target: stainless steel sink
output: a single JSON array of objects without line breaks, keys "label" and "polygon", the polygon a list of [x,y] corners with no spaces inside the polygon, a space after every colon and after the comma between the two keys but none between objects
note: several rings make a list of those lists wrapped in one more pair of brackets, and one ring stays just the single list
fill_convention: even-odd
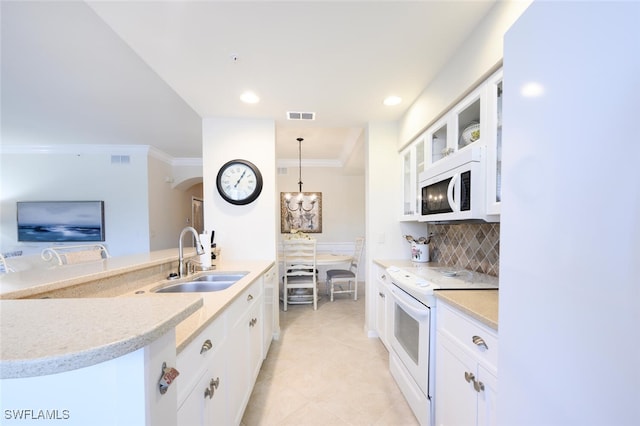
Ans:
[{"label": "stainless steel sink", "polygon": [[196,278],[191,281],[198,282],[209,282],[232,281],[237,281],[249,273],[244,271],[240,272],[220,272],[213,272],[207,273]]},{"label": "stainless steel sink", "polygon": [[196,278],[190,281],[171,284],[158,288],[152,291],[156,293],[177,293],[200,292],[211,292],[220,291],[229,288],[249,272],[217,272],[207,273]]}]

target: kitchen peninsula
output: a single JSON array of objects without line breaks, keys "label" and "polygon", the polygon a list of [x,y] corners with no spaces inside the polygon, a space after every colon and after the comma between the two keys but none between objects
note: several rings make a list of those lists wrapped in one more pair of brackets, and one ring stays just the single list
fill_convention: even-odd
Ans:
[{"label": "kitchen peninsula", "polygon": [[[218,355],[224,352],[228,327],[244,313],[246,292],[252,290],[256,314],[253,329],[259,329],[258,370],[273,335],[273,328],[265,325],[263,337],[263,318],[272,318],[264,311],[273,308],[263,295],[273,291],[271,278],[265,290],[265,272],[271,272],[274,261],[221,262],[217,271],[247,271],[246,275],[226,290],[208,293],[159,294],[154,289],[167,283],[166,275],[177,270],[177,250],[172,249],[75,265],[48,267],[8,274],[0,278],[0,333],[3,339],[0,354],[0,385],[3,397],[1,403],[5,420],[35,419],[37,414],[66,417],[66,424],[176,424],[180,406],[187,398],[191,386],[190,367],[197,359],[180,360],[190,343],[215,324],[223,324],[222,333],[213,345]],[[242,413],[254,382],[247,380],[244,384],[232,416]],[[250,342],[241,340],[225,349],[247,351]],[[161,378],[168,379],[168,388],[161,392]],[[222,380],[222,391],[234,378]],[[225,359],[240,359],[233,354],[226,353]],[[174,377],[171,368],[177,368],[179,375]],[[33,409],[25,414],[24,408]]]}]

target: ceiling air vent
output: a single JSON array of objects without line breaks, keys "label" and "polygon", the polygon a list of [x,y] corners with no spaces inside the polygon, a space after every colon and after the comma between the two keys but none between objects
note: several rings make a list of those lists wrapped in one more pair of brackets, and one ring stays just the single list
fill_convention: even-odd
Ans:
[{"label": "ceiling air vent", "polygon": [[130,162],[130,156],[128,155],[111,155],[111,164],[129,164]]},{"label": "ceiling air vent", "polygon": [[314,120],[315,118],[315,113],[311,112],[287,112],[287,118],[290,120]]}]

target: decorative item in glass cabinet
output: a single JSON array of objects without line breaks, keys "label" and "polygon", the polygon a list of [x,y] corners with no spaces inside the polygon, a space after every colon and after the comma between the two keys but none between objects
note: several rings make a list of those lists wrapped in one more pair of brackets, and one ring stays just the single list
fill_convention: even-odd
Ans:
[{"label": "decorative item in glass cabinet", "polygon": [[464,129],[461,135],[461,146],[465,146],[470,144],[474,142],[480,138],[480,124],[477,122],[472,122]]}]

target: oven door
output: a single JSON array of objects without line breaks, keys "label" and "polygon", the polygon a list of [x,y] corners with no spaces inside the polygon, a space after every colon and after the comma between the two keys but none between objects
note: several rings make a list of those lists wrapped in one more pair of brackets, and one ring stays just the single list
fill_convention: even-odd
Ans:
[{"label": "oven door", "polygon": [[388,331],[392,349],[425,396],[429,396],[428,389],[429,378],[430,318],[430,308],[419,302],[398,287],[393,284],[391,291],[393,304],[391,314],[392,318],[391,327]]}]

